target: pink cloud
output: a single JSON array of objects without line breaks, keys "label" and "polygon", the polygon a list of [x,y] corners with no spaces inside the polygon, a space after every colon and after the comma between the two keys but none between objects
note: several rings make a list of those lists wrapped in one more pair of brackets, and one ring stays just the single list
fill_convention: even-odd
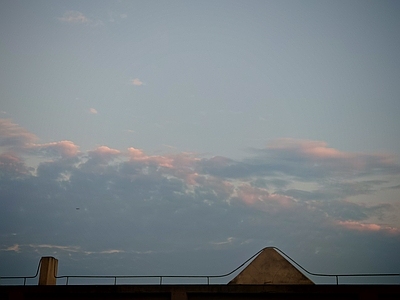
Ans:
[{"label": "pink cloud", "polygon": [[361,231],[376,232],[382,231],[385,232],[393,234],[400,234],[400,230],[396,228],[388,226],[376,224],[374,223],[363,223],[356,221],[338,221],[337,224],[351,230]]},{"label": "pink cloud", "polygon": [[138,78],[134,78],[136,79],[131,80],[131,85],[138,86],[142,86],[144,83]]},{"label": "pink cloud", "polygon": [[290,207],[296,202],[290,197],[273,193],[271,195],[267,190],[262,188],[254,187],[248,184],[242,184],[237,188],[236,192],[238,196],[241,200],[247,204],[252,205],[260,203],[276,203],[283,207]]},{"label": "pink cloud", "polygon": [[296,152],[307,156],[319,158],[349,158],[354,155],[336,150],[337,149],[327,147],[327,143],[322,141],[302,140],[287,138],[283,138],[275,140],[268,145],[267,149],[282,150],[287,150]]},{"label": "pink cloud", "polygon": [[168,159],[170,169],[171,167],[170,173],[176,177],[182,179],[186,184],[191,185],[196,185],[199,175],[196,170],[197,168],[197,164],[200,160],[199,158],[195,157],[195,155],[191,153],[178,153],[180,154],[168,155],[164,157]]},{"label": "pink cloud", "polygon": [[8,152],[2,156],[3,165],[7,159],[8,164],[17,163],[18,157],[14,152],[28,152],[37,149],[45,152],[56,153],[63,157],[71,157],[77,155],[79,147],[71,141],[63,141],[40,144],[33,143],[37,140],[36,136],[8,119],[0,119],[0,146],[8,147],[12,149],[14,153]]},{"label": "pink cloud", "polygon": [[350,168],[354,170],[363,170],[367,168],[376,168],[396,166],[396,159],[393,155],[385,154],[372,154],[348,152],[341,151],[328,147],[327,143],[320,141],[304,140],[285,138],[275,140],[268,144],[267,149],[270,150],[276,150],[277,155],[284,153],[291,155],[291,156],[301,158],[306,160],[310,160],[315,163],[338,169],[342,166],[342,170]]},{"label": "pink cloud", "polygon": [[37,140],[36,136],[25,129],[14,123],[9,119],[0,119],[0,146],[11,147],[19,147],[23,148]]},{"label": "pink cloud", "polygon": [[129,155],[132,160],[140,160],[144,158],[145,157],[147,157],[142,150],[135,148],[131,147],[127,149],[129,150],[128,151]]},{"label": "pink cloud", "polygon": [[96,149],[92,151],[89,152],[94,153],[95,153],[99,155],[105,155],[103,156],[110,155],[110,156],[119,155],[121,152],[119,150],[110,148],[106,146],[101,146]]},{"label": "pink cloud", "polygon": [[89,111],[90,114],[98,114],[98,111],[94,108],[90,108]]},{"label": "pink cloud", "polygon": [[1,153],[0,156],[0,170],[10,174],[25,174],[29,173],[27,168],[24,164],[23,160],[18,157],[15,153],[11,152],[7,152],[5,153]]},{"label": "pink cloud", "polygon": [[186,184],[191,185],[195,185],[198,177],[199,176],[196,171],[196,164],[201,160],[193,155],[195,154],[188,153],[184,153],[163,155],[149,155],[145,154],[143,150],[131,147],[132,148],[128,148],[128,154],[130,161],[134,162],[138,162],[142,163],[146,165],[155,165],[161,167],[168,168],[168,174],[176,177],[183,180]]},{"label": "pink cloud", "polygon": [[252,205],[262,200],[263,197],[268,197],[269,193],[265,190],[261,191],[260,189],[256,189],[253,187],[247,184],[243,184],[237,189],[237,194],[241,200],[245,202],[247,204]]},{"label": "pink cloud", "polygon": [[164,167],[172,168],[172,159],[168,157],[164,156],[149,156],[145,154],[142,150],[135,148],[131,147],[129,148],[128,149],[128,154],[131,160],[132,161],[141,162],[145,164],[155,164]]},{"label": "pink cloud", "polygon": [[185,179],[185,182],[189,185],[196,185],[197,183],[196,179],[198,178],[199,174],[196,172],[192,173],[185,174],[184,181]]},{"label": "pink cloud", "polygon": [[33,146],[33,148],[37,148],[45,152],[56,153],[62,157],[64,158],[76,156],[78,154],[79,150],[79,146],[75,145],[72,141],[68,141],[64,140],[66,141],[53,142],[44,144],[38,144]]},{"label": "pink cloud", "polygon": [[0,154],[0,164],[3,163],[15,164],[18,163],[22,162],[20,158],[18,156],[11,152],[8,152]]},{"label": "pink cloud", "polygon": [[115,157],[119,156],[122,153],[119,150],[110,148],[106,146],[101,146],[92,151],[88,151],[89,156],[92,158],[93,158],[107,162],[111,160]]}]

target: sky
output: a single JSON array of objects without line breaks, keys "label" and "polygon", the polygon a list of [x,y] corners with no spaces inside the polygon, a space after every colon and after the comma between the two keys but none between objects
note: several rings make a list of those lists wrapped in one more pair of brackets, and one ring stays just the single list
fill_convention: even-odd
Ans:
[{"label": "sky", "polygon": [[41,255],[59,258],[59,275],[215,275],[229,272],[263,247],[277,246],[312,273],[400,273],[400,57],[400,3],[395,1],[116,1],[0,1],[0,276],[33,276]]}]

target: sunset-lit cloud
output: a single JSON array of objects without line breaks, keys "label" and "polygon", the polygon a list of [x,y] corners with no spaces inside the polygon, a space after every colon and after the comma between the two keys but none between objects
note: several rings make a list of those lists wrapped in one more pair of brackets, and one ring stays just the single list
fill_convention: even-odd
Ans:
[{"label": "sunset-lit cloud", "polygon": [[[334,234],[376,234],[384,236],[388,233],[398,236],[400,223],[386,216],[398,208],[393,201],[384,203],[378,198],[375,203],[350,202],[351,197],[363,195],[373,196],[382,191],[397,192],[396,178],[400,175],[399,166],[392,160],[382,160],[380,154],[352,153],[331,149],[326,150],[323,142],[301,141],[292,142],[271,141],[269,148],[253,149],[247,158],[236,160],[224,156],[202,157],[195,153],[183,152],[154,155],[136,147],[120,150],[103,145],[82,153],[74,142],[66,140],[39,144],[32,142],[38,139],[27,130],[7,120],[1,132],[5,148],[0,154],[0,187],[3,191],[1,200],[8,211],[0,211],[0,233],[7,237],[1,245],[2,253],[27,253],[32,250],[36,253],[79,256],[84,255],[127,255],[134,253],[153,253],[162,245],[167,252],[182,247],[193,248],[247,245],[250,240],[265,240],[266,232],[273,233],[276,240],[282,235],[290,235],[292,239],[307,239],[303,233],[312,231],[310,238],[322,240],[327,230]],[[346,163],[349,157],[364,163],[356,172]],[[25,159],[31,157],[40,158],[35,167],[27,165]],[[174,232],[180,245],[172,244],[166,232]],[[25,229],[29,228],[29,236],[18,239]],[[8,229],[19,234],[11,238]],[[33,212],[46,210],[43,216]],[[13,150],[16,146],[22,150],[17,153]],[[35,241],[36,234],[41,238],[41,242]]]},{"label": "sunset-lit cloud", "polygon": [[95,160],[97,163],[101,163],[106,164],[115,158],[116,158],[121,155],[122,152],[116,149],[113,149],[106,146],[100,146],[93,150],[89,151],[88,150],[88,155],[91,160]]},{"label": "sunset-lit cloud", "polygon": [[292,151],[303,155],[312,157],[326,159],[333,158],[337,159],[344,158],[349,158],[355,155],[354,154],[346,153],[337,150],[333,148],[328,147],[326,142],[318,141],[306,140],[292,139],[287,138],[283,139],[277,139],[269,143],[267,147],[268,149],[288,151]]},{"label": "sunset-lit cloud", "polygon": [[90,114],[98,114],[98,111],[94,108],[90,108],[89,111]]},{"label": "sunset-lit cloud", "polygon": [[13,175],[22,174],[28,174],[29,172],[29,167],[26,166],[22,158],[16,155],[15,153],[11,152],[3,152],[5,153],[0,153],[0,171],[5,172],[8,174],[15,174]]},{"label": "sunset-lit cloud", "polygon": [[132,147],[128,148],[128,154],[131,160],[131,161],[135,161],[140,162],[147,164],[154,164],[158,165],[162,167],[166,167],[171,168],[173,159],[169,157],[165,156],[149,156],[145,154],[142,150],[135,148]]},{"label": "sunset-lit cloud", "polygon": [[319,141],[292,139],[278,139],[270,142],[266,148],[266,152],[278,158],[296,160],[298,163],[305,162],[313,163],[314,169],[318,169],[333,172],[350,172],[352,169],[353,172],[364,172],[378,168],[386,169],[387,172],[400,172],[399,166],[396,163],[394,155],[378,153],[374,154],[348,152],[344,152],[327,146],[327,143]]},{"label": "sunset-lit cloud", "polygon": [[92,151],[89,151],[90,156],[91,155],[106,156],[113,156],[117,155],[121,153],[122,152],[116,149],[113,149],[106,146],[101,146]]},{"label": "sunset-lit cloud", "polygon": [[290,207],[294,202],[292,198],[287,196],[274,193],[273,194],[269,193],[267,189],[254,187],[247,184],[243,184],[238,187],[237,192],[238,197],[247,204],[252,205],[259,203],[263,203],[266,204],[275,202],[279,204],[282,208],[286,207]]},{"label": "sunset-lit cloud", "polygon": [[79,146],[75,145],[72,141],[68,141],[64,140],[66,141],[53,142],[44,144],[37,144],[32,146],[33,149],[39,149],[40,151],[50,155],[50,156],[56,154],[56,155],[60,155],[62,157],[72,157],[77,155],[79,151]]},{"label": "sunset-lit cloud", "polygon": [[12,122],[12,120],[8,119],[0,119],[0,147],[25,147],[30,144],[37,140],[37,136],[31,133],[17,124]]},{"label": "sunset-lit cloud", "polygon": [[136,78],[130,81],[131,85],[138,86],[142,86],[144,83],[138,78]]},{"label": "sunset-lit cloud", "polygon": [[400,234],[400,229],[388,226],[371,223],[364,223],[356,221],[338,221],[339,225],[352,230],[363,231],[378,232],[380,231],[389,233],[394,234]]}]

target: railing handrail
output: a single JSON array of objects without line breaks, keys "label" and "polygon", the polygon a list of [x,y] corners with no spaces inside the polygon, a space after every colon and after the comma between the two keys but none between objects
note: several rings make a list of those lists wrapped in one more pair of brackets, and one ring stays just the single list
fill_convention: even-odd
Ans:
[{"label": "railing handrail", "polygon": [[339,282],[339,277],[379,277],[400,276],[400,273],[365,273],[345,274],[327,274],[310,272],[303,267],[283,251],[276,247],[267,247],[262,250],[269,248],[272,248],[278,251],[282,254],[299,268],[303,271],[310,275],[314,276],[325,277],[335,277],[336,279],[336,283],[338,286]]},{"label": "railing handrail", "polygon": [[1,280],[4,279],[23,279],[24,281],[24,287],[26,284],[26,280],[29,279],[33,279],[37,277],[38,276],[40,267],[42,262],[42,257],[39,261],[35,275],[31,276],[0,276],[0,286],[1,284]]}]

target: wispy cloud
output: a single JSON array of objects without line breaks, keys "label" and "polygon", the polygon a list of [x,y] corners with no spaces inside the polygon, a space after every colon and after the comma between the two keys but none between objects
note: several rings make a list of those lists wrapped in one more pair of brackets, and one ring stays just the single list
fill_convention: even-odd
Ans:
[{"label": "wispy cloud", "polygon": [[381,225],[373,223],[366,223],[355,221],[339,221],[338,223],[339,225],[352,230],[372,232],[384,232],[392,234],[400,234],[400,229],[389,226]]},{"label": "wispy cloud", "polygon": [[210,242],[211,244],[216,245],[223,245],[232,244],[234,242],[235,238],[233,237],[228,237],[227,239],[222,241],[216,242]]},{"label": "wispy cloud", "polygon": [[90,114],[98,114],[98,111],[94,108],[90,108],[89,111]]},{"label": "wispy cloud", "polygon": [[94,254],[112,254],[125,253],[125,250],[117,249],[111,249],[95,251],[87,250],[84,249],[80,246],[63,245],[51,244],[15,244],[10,246],[0,249],[0,251],[5,251],[21,253],[22,252],[26,252],[30,250],[37,252],[41,252],[45,253],[51,251],[52,253],[57,252],[75,253],[79,253],[87,255]]},{"label": "wispy cloud", "polygon": [[136,86],[141,86],[145,84],[138,78],[136,78],[132,80],[131,79],[130,84]]},{"label": "wispy cloud", "polygon": [[69,23],[74,24],[84,24],[92,26],[98,26],[103,24],[103,22],[102,21],[97,19],[97,20],[89,18],[86,15],[79,11],[75,11],[71,10],[65,12],[62,17],[58,18],[61,22]]},{"label": "wispy cloud", "polygon": [[80,251],[80,247],[78,246],[63,246],[59,245],[43,244],[29,244],[29,247],[36,249],[45,249],[60,250],[70,252],[76,252]]},{"label": "wispy cloud", "polygon": [[115,254],[122,253],[126,252],[124,250],[112,249],[111,250],[107,250],[101,251],[98,253],[105,254]]},{"label": "wispy cloud", "polygon": [[19,245],[18,244],[14,244],[14,245],[1,249],[0,250],[1,251],[8,251],[15,252],[19,253],[21,250]]},{"label": "wispy cloud", "polygon": [[64,22],[71,23],[89,23],[92,21],[88,18],[82,13],[78,11],[68,11],[64,13],[63,17],[59,18],[59,20]]}]

